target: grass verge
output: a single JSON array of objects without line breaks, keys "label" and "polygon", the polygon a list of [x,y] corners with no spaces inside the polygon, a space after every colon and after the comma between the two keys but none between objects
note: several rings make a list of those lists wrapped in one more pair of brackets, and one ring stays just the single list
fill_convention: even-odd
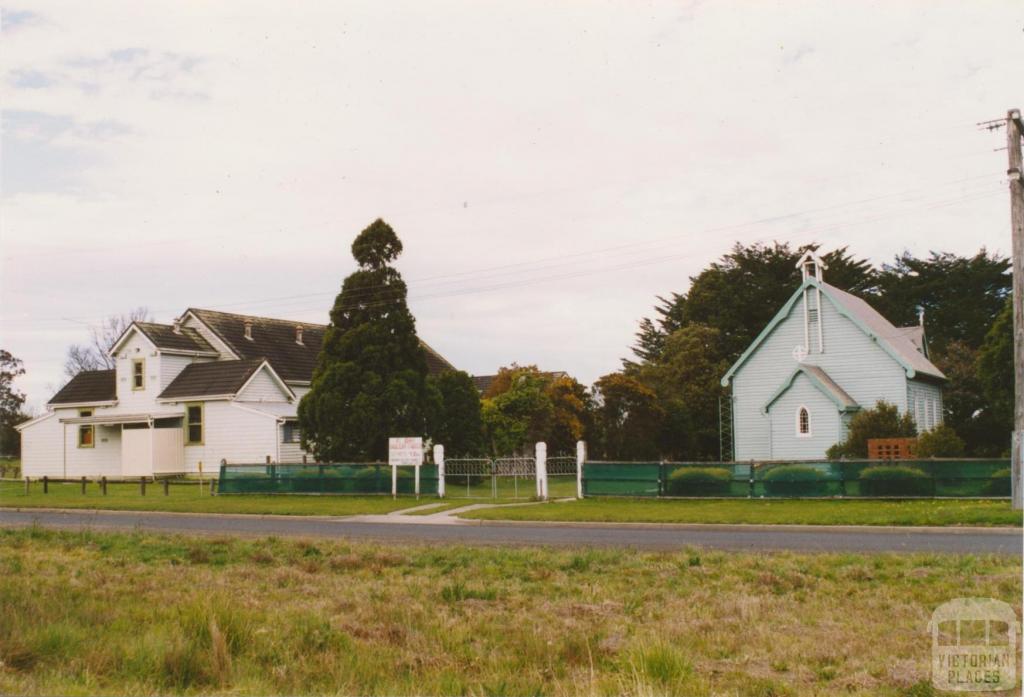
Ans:
[{"label": "grass verge", "polygon": [[162,485],[149,483],[145,497],[141,495],[138,484],[109,483],[106,497],[101,492],[98,484],[91,482],[87,485],[87,493],[83,496],[79,484],[62,483],[49,485],[49,493],[43,494],[42,482],[31,482],[30,494],[25,494],[23,484],[15,482],[0,482],[0,507],[91,509],[214,513],[302,515],[333,515],[380,514],[416,506],[436,499],[425,498],[418,501],[413,497],[393,499],[389,496],[242,495],[214,496],[204,495],[197,484],[177,484],[169,486],[169,496],[164,496]]},{"label": "grass verge", "polygon": [[957,596],[996,597],[1021,610],[1020,561],[988,556],[674,552],[399,546],[262,539],[201,539],[133,533],[60,532],[29,529],[0,531],[0,694],[115,694],[664,695],[929,695],[930,638],[925,629],[933,607]]},{"label": "grass verge", "polygon": [[473,519],[538,521],[755,524],[880,525],[951,526],[1022,526],[1022,513],[1013,511],[1008,501],[978,500],[774,500],[670,500],[590,498],[581,501],[557,502],[538,506],[483,509],[469,512],[459,516]]}]

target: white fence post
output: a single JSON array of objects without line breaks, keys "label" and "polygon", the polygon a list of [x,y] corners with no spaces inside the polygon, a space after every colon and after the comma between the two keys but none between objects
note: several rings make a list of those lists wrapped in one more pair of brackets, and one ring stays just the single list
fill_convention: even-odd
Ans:
[{"label": "white fence post", "polygon": [[391,464],[392,482],[392,494],[393,498],[397,498],[397,464]]},{"label": "white fence post", "polygon": [[586,460],[586,443],[581,440],[576,443],[576,465],[577,487],[577,498],[581,499],[584,498],[583,485],[583,467]]},{"label": "white fence post", "polygon": [[445,475],[444,452],[444,448],[442,444],[436,444],[433,448],[434,461],[437,467],[438,476],[437,493],[439,498],[445,498]]},{"label": "white fence post", "polygon": [[537,497],[542,500],[546,500],[548,492],[547,487],[546,452],[546,443],[542,442],[537,442],[535,448],[535,469],[537,485]]}]

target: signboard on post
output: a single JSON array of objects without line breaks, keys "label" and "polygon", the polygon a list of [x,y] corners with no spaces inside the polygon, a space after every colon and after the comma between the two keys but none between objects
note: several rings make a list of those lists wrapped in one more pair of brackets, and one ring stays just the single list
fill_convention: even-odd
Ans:
[{"label": "signboard on post", "polygon": [[415,482],[414,491],[418,498],[420,491],[420,467],[423,461],[423,441],[421,437],[390,437],[389,442],[389,464],[392,470],[392,496],[397,497],[397,467],[402,466],[415,466]]},{"label": "signboard on post", "polygon": [[422,464],[423,458],[423,439],[420,437],[391,437],[389,440],[389,465],[395,466],[412,465],[418,465]]}]

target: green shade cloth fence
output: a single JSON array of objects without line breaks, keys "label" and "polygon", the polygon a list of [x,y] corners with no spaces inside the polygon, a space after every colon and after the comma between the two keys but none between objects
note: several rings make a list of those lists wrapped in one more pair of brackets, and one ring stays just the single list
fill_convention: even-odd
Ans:
[{"label": "green shade cloth fence", "polygon": [[[391,467],[385,463],[330,463],[326,464],[239,464],[221,465],[217,492],[223,494],[391,494],[392,486]],[[436,495],[438,490],[438,467],[432,464],[425,464],[420,467],[420,495]],[[398,469],[397,492],[401,494],[415,494],[415,468],[401,465]]]},{"label": "green shade cloth fence", "polygon": [[1010,494],[1009,460],[987,459],[864,461],[803,461],[766,463],[708,462],[695,463],[613,462],[591,461],[583,464],[583,490],[585,496],[674,497],[713,498],[800,498],[833,497],[867,498],[890,497],[1008,498]]}]

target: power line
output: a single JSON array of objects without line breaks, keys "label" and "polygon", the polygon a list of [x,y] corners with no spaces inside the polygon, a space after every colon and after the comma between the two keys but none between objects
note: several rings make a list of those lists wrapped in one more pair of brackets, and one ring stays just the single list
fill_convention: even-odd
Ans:
[{"label": "power line", "polygon": [[[512,282],[476,288],[459,288],[410,298],[417,301],[476,293],[546,281],[577,277],[590,274],[645,266],[664,261],[677,260],[691,255],[659,255],[659,256],[609,267],[578,271],[568,274],[548,276],[541,279],[522,279]],[[492,271],[532,266],[523,272],[532,272],[556,269],[566,264],[565,260],[654,244],[668,240],[678,241],[678,234],[667,238],[619,245],[606,248],[548,258],[563,260],[548,267],[536,266],[541,260],[509,264],[457,273],[418,279],[417,283],[439,278],[446,281],[451,277],[488,273],[494,275]],[[992,194],[982,190],[968,195],[928,202],[924,205],[891,215],[884,215],[857,221],[815,228],[799,234],[800,237],[813,236],[850,226],[908,215],[920,209],[925,210],[987,197]],[[751,222],[706,229],[699,234],[711,234],[724,231],[781,221],[809,213],[827,211],[895,197],[924,190],[920,188],[897,193],[878,196],[845,203],[759,219]],[[228,303],[217,303],[211,306],[224,307],[275,304],[294,307],[297,303],[277,302],[335,295],[334,291]],[[22,321],[31,323],[72,321],[85,324],[89,323],[86,318],[61,318],[5,318],[0,321],[7,323]],[[987,175],[957,180],[949,184],[954,184],[991,177]],[[770,240],[775,235],[769,235],[756,241]],[[371,286],[358,290],[371,293]],[[154,311],[177,311],[181,308]]]}]

